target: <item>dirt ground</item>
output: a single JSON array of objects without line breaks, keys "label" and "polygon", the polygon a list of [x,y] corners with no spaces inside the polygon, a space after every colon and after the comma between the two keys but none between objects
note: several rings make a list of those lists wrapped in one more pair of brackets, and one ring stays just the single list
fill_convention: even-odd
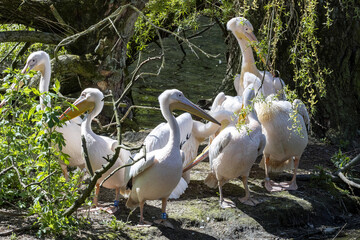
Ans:
[{"label": "dirt ground", "polygon": [[[259,159],[253,167],[250,174],[249,185],[253,197],[261,202],[254,207],[241,204],[237,198],[244,196],[244,190],[240,179],[235,179],[226,184],[223,189],[225,198],[229,198],[236,203],[236,208],[230,209],[219,209],[219,201],[218,189],[210,189],[203,182],[209,170],[209,162],[202,162],[192,170],[191,181],[188,188],[181,198],[176,200],[169,200],[167,210],[173,229],[162,225],[155,224],[150,227],[138,227],[139,213],[138,207],[133,213],[125,207],[126,199],[121,199],[119,210],[113,215],[103,212],[82,212],[81,214],[87,216],[90,223],[80,230],[76,236],[64,236],[60,238],[79,239],[290,239],[360,239],[360,218],[359,211],[360,207],[358,191],[353,191],[340,182],[335,184],[323,177],[315,177],[309,178],[309,174],[318,174],[321,169],[332,170],[333,166],[330,159],[333,154],[338,151],[337,147],[310,140],[300,162],[298,178],[299,190],[289,192],[269,193],[263,188],[264,171],[258,167]],[[0,233],[12,229],[26,225],[31,220],[21,217],[2,213],[0,217]],[[145,219],[152,222],[161,216],[161,201],[148,201],[145,206],[144,215]],[[100,202],[110,206],[115,195],[113,190],[101,189]],[[35,239],[35,233],[30,231],[24,231],[16,234],[17,239]],[[273,180],[279,181],[291,178],[291,172],[270,176]],[[11,239],[10,235],[2,239]]]}]

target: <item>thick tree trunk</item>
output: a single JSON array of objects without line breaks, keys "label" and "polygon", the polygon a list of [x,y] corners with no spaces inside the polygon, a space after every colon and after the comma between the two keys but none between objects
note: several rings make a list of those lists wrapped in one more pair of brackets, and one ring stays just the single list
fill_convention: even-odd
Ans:
[{"label": "thick tree trunk", "polygon": [[[147,1],[133,1],[107,0],[103,1],[91,0],[86,1],[74,0],[31,1],[13,0],[1,0],[0,5],[0,23],[17,23],[33,28],[39,32],[23,32],[15,36],[10,32],[0,33],[0,41],[14,41],[58,43],[63,39],[72,35],[86,31],[88,32],[64,47],[72,56],[60,56],[53,64],[53,75],[62,82],[62,93],[66,94],[92,86],[97,86],[103,91],[111,89],[117,99],[124,87],[124,71],[126,59],[126,46],[133,33],[135,22],[138,16],[136,9],[142,10]],[[94,25],[108,17],[114,12],[123,7],[117,16],[107,19],[99,28]],[[134,8],[125,6],[130,3]]]}]

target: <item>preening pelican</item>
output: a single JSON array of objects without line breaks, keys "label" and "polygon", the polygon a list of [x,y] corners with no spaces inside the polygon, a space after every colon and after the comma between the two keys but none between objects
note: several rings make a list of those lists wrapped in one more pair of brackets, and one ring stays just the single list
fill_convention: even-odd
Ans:
[{"label": "preening pelican", "polygon": [[[66,144],[61,151],[69,156],[69,166],[76,166],[84,170],[85,170],[85,163],[81,154],[81,130],[79,125],[82,121],[81,118],[76,118],[71,121],[67,121],[62,127],[56,129],[56,131],[61,132]],[[31,53],[27,60],[25,67],[22,69],[22,73],[24,74],[31,70],[40,71],[41,77],[39,85],[39,89],[40,93],[47,92],[49,89],[50,80],[51,76],[51,67],[49,55],[43,51],[38,51]],[[58,163],[60,163],[65,179],[68,180],[69,176],[67,170],[67,165],[61,161]],[[45,106],[43,97],[41,95],[40,99],[41,109],[44,110],[46,106]],[[50,107],[50,103],[47,103],[47,106]]]},{"label": "preening pelican", "polygon": [[[67,119],[71,119],[78,116],[87,111],[89,112],[86,118],[81,125],[81,135],[85,137],[89,159],[92,169],[94,172],[99,169],[108,162],[104,158],[112,156],[118,143],[117,141],[105,136],[100,136],[94,133],[91,128],[91,122],[102,110],[104,104],[103,100],[104,96],[100,90],[93,88],[86,88],[81,94],[81,96],[73,103],[78,109],[73,109],[69,108],[61,115],[60,120]],[[120,169],[106,181],[103,184],[104,187],[116,190],[115,207],[117,207],[119,202],[119,192],[123,193],[125,192],[126,184],[124,181],[124,169]],[[95,196],[93,204],[98,205],[97,197],[99,193],[102,180],[118,167],[124,164],[129,158],[131,154],[128,150],[121,149],[120,154],[118,159],[112,167],[97,180]]]},{"label": "preening pelican", "polygon": [[[265,186],[268,191],[297,190],[296,177],[296,173],[300,158],[308,142],[307,124],[309,126],[310,120],[305,105],[299,100],[295,100],[292,104],[288,101],[275,100],[273,95],[266,97],[266,101],[258,102],[255,103],[255,107],[259,120],[262,125],[263,131],[266,137],[266,145],[263,154],[263,158],[260,164],[265,170]],[[268,173],[272,171],[280,171],[294,167],[293,179],[289,182],[280,183],[280,184],[270,181]]]},{"label": "preening pelican", "polygon": [[[254,111],[252,111],[246,116],[248,123],[242,126],[238,129],[233,122],[229,125],[216,136],[209,147],[209,155],[211,171],[205,180],[206,185],[213,188],[219,187],[220,199],[220,205],[222,208],[235,207],[235,204],[230,200],[224,200],[222,190],[222,186],[229,180],[242,176],[242,179],[245,191],[245,197],[239,198],[240,202],[249,205],[256,205],[258,201],[251,199],[248,184],[248,178],[250,170],[256,159],[262,152],[265,146],[266,141],[261,129],[261,126]],[[251,104],[251,101],[255,96],[254,84],[250,84],[244,91],[244,103],[245,107]]]},{"label": "preening pelican", "polygon": [[273,75],[267,71],[263,72],[258,70],[256,66],[251,46],[251,42],[257,42],[257,38],[255,36],[253,32],[253,27],[251,23],[246,19],[242,17],[235,17],[227,22],[227,29],[233,33],[237,40],[241,49],[242,55],[242,61],[241,74],[236,76],[234,80],[234,86],[236,90],[238,95],[241,96],[246,86],[247,81],[244,77],[245,73],[249,72],[253,74],[261,80],[264,76],[264,81],[262,85],[263,93],[265,97],[271,94],[281,94],[281,98],[285,97],[282,92],[279,91],[284,87],[284,82],[279,78],[271,76]]},{"label": "preening pelican", "polygon": [[163,148],[147,153],[146,158],[139,161],[130,167],[126,168],[126,181],[131,181],[132,185],[132,189],[126,204],[127,207],[132,208],[140,206],[140,218],[139,225],[144,225],[143,211],[144,205],[146,200],[153,200],[162,199],[162,213],[160,222],[166,223],[167,216],[166,209],[167,200],[170,195],[181,179],[183,162],[180,150],[180,131],[179,126],[175,118],[172,114],[172,110],[177,109],[181,109],[192,113],[215,123],[219,124],[215,119],[184,97],[183,93],[178,90],[174,89],[164,91],[159,97],[160,108],[163,116],[168,122],[170,131],[168,143]]},{"label": "preening pelican", "polygon": [[233,113],[231,114],[234,115],[234,113],[239,113],[241,110],[243,106],[242,101],[242,97],[240,96],[234,96],[226,95],[222,92],[220,92],[214,99],[213,103],[211,107],[211,112],[215,112],[223,110],[226,110]]}]

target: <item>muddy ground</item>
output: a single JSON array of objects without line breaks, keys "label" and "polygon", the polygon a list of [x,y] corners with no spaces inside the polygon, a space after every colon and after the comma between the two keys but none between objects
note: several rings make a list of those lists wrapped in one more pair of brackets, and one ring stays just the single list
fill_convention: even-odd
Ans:
[{"label": "muddy ground", "polygon": [[[223,189],[225,197],[233,200],[237,207],[233,209],[220,209],[218,202],[218,190],[208,188],[203,182],[209,169],[208,161],[201,163],[192,170],[192,179],[186,191],[179,200],[169,200],[167,210],[169,217],[174,229],[155,224],[150,227],[138,227],[139,213],[138,207],[133,213],[125,207],[125,199],[120,200],[120,209],[113,215],[103,212],[86,212],[82,214],[87,216],[90,223],[82,228],[76,236],[63,236],[59,238],[80,239],[290,239],[360,239],[360,211],[359,192],[351,189],[341,183],[334,183],[325,177],[309,177],[309,174],[318,174],[321,169],[328,170],[334,170],[330,157],[338,151],[338,147],[311,140],[304,153],[299,166],[298,182],[299,190],[290,192],[272,193],[266,192],[263,186],[264,171],[258,167],[259,160],[254,165],[250,174],[249,185],[252,196],[261,202],[256,207],[242,205],[237,198],[244,196],[244,190],[240,179],[235,179],[226,184]],[[30,220],[22,217],[1,214],[0,232],[23,226]],[[144,219],[152,222],[160,216],[161,210],[161,201],[148,201],[145,206]],[[110,205],[114,197],[114,191],[102,188],[100,196],[101,204]],[[35,233],[30,231],[24,231],[16,234],[17,239],[36,239]],[[275,181],[290,180],[291,172],[271,176]],[[11,239],[10,235],[2,239]]]}]

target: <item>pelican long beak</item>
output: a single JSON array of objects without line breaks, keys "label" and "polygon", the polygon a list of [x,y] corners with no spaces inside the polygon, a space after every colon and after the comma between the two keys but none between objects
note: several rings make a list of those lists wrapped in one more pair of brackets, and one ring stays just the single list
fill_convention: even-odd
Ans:
[{"label": "pelican long beak", "polygon": [[77,108],[73,108],[73,109],[70,107],[64,111],[64,112],[59,118],[59,120],[70,120],[78,116],[87,111],[92,111],[94,108],[96,103],[88,101],[87,100],[85,97],[81,96],[72,104]]},{"label": "pelican long beak", "polygon": [[170,105],[170,109],[172,110],[177,109],[186,111],[199,117],[204,119],[215,123],[219,125],[221,125],[217,120],[207,113],[202,109],[194,104],[189,100],[185,98],[181,101],[178,101],[171,104]]},{"label": "pelican long beak", "polygon": [[203,153],[201,153],[193,160],[186,165],[183,169],[183,173],[189,170],[195,166],[199,163],[207,158],[209,154],[209,147],[211,145],[206,146],[202,152]]},{"label": "pelican long beak", "polygon": [[21,73],[24,74],[28,73],[29,71],[33,69],[35,65],[31,65],[28,63],[26,63],[26,64],[22,70]]}]

